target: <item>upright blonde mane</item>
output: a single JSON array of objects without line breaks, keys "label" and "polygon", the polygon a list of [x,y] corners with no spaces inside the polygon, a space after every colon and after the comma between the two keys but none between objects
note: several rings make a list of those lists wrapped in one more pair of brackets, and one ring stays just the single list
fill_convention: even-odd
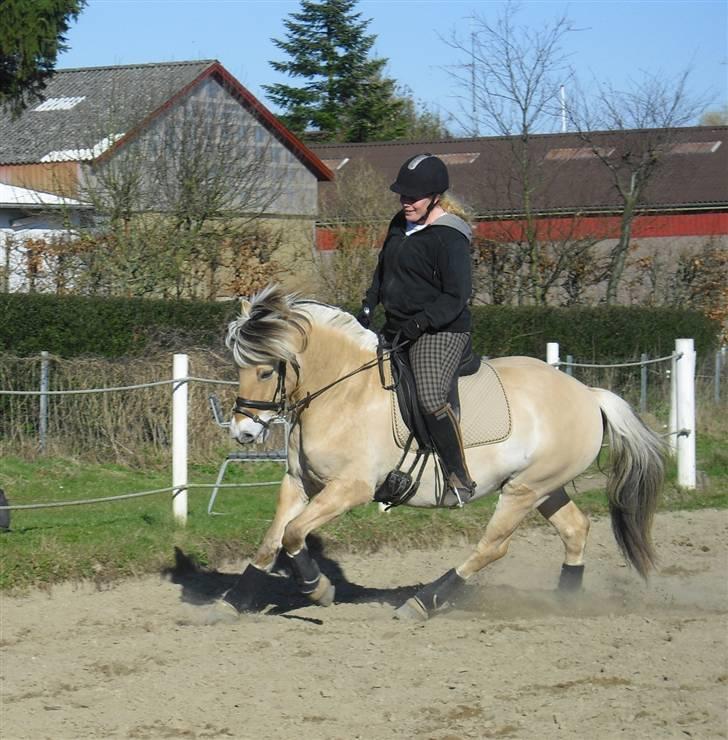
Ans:
[{"label": "upright blonde mane", "polygon": [[276,284],[267,286],[248,301],[241,301],[241,314],[228,325],[225,341],[237,364],[242,367],[291,361],[306,348],[311,325],[324,325],[340,330],[363,348],[375,350],[377,343],[376,336],[359,325],[353,316],[333,306],[302,298],[296,293],[285,293],[282,287]]}]

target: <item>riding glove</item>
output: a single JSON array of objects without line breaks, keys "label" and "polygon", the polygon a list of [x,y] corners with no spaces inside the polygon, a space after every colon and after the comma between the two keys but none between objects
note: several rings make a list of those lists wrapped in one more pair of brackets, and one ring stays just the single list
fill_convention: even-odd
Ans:
[{"label": "riding glove", "polygon": [[424,328],[420,326],[416,318],[411,318],[401,326],[401,331],[404,337],[412,342],[416,341],[424,332]]},{"label": "riding glove", "polygon": [[364,303],[361,309],[356,318],[359,323],[365,328],[368,329],[371,323],[371,309],[368,304]]}]

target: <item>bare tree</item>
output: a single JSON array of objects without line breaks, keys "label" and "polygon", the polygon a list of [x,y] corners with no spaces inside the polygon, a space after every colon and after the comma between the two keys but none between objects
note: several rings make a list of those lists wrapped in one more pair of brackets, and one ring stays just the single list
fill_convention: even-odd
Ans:
[{"label": "bare tree", "polygon": [[[507,169],[508,182],[504,190],[510,194],[510,208],[522,215],[524,226],[522,238],[510,244],[508,262],[517,268],[514,276],[519,286],[515,292],[517,301],[522,302],[528,297],[536,303],[545,302],[549,289],[558,277],[552,270],[564,271],[568,263],[566,259],[574,250],[568,249],[554,260],[547,252],[538,234],[538,223],[544,203],[536,204],[536,194],[545,192],[544,176],[537,166],[543,154],[534,152],[533,134],[552,131],[558,127],[561,116],[560,90],[573,76],[563,44],[566,36],[575,30],[565,14],[536,29],[518,24],[519,5],[510,2],[493,22],[481,15],[471,17],[472,32],[466,39],[453,34],[447,44],[461,55],[462,61],[450,69],[455,85],[461,92],[461,115],[459,119],[475,135],[485,132],[509,137],[511,146],[510,161],[503,163]],[[501,249],[499,259],[505,258],[505,252]]]},{"label": "bare tree", "polygon": [[91,293],[209,298],[217,297],[223,280],[229,291],[247,283],[243,272],[246,265],[256,273],[262,270],[274,278],[278,270],[270,254],[280,239],[262,222],[288,194],[292,154],[217,85],[201,94],[192,94],[122,146],[115,147],[128,125],[128,113],[138,101],[110,94],[109,105],[84,134],[76,155],[88,161],[78,197],[93,206],[95,222],[77,231],[81,246],[75,242],[66,262],[77,268],[73,283],[78,291]]},{"label": "bare tree", "polygon": [[323,299],[339,305],[358,304],[369,286],[387,226],[398,206],[383,177],[367,164],[355,161],[338,172],[336,179],[323,194],[319,227],[319,232],[328,243],[327,248],[314,255],[314,271],[318,287],[317,291]]},{"label": "bare tree", "polygon": [[[622,210],[619,236],[609,256],[606,304],[615,303],[626,265],[634,219],[644,201],[646,188],[661,168],[675,143],[678,128],[687,124],[705,107],[705,101],[691,94],[689,84],[690,70],[686,69],[673,79],[646,72],[626,90],[617,89],[612,84],[595,82],[587,95],[583,93],[577,97],[577,104],[570,109],[570,118],[583,140],[609,172],[622,203]],[[640,129],[638,137],[629,131]],[[614,132],[611,136],[606,136],[605,131]]]}]

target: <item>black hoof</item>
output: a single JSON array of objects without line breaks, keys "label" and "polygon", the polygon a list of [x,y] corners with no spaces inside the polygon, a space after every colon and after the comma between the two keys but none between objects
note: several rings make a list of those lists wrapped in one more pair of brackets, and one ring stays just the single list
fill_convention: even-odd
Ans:
[{"label": "black hoof", "polygon": [[267,605],[266,588],[268,581],[268,574],[250,563],[233,586],[223,595],[222,599],[240,613],[259,611]]},{"label": "black hoof", "polygon": [[582,585],[584,570],[584,565],[580,565],[574,566],[566,564],[562,564],[562,568],[559,581],[558,590],[563,593],[574,593],[582,590]]}]

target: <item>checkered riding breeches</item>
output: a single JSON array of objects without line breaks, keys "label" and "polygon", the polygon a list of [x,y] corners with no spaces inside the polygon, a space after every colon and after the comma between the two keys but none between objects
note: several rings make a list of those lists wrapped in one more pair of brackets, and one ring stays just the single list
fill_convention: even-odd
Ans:
[{"label": "checkered riding breeches", "polygon": [[409,357],[415,380],[419,403],[424,413],[433,414],[446,404],[452,383],[468,341],[468,333],[439,332],[434,334],[424,334],[409,347]]}]

